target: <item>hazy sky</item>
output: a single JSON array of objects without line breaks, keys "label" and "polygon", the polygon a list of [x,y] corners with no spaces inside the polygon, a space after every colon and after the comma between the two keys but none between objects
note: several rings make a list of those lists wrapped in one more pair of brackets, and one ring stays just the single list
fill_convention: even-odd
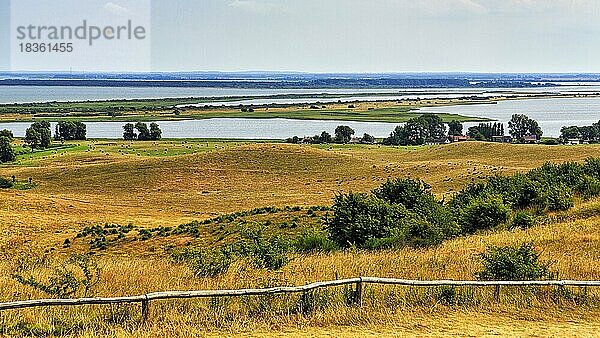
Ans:
[{"label": "hazy sky", "polygon": [[[600,0],[152,0],[152,69],[157,71],[204,70],[238,71],[245,70],[277,70],[327,72],[469,71],[476,72],[600,72]],[[106,0],[107,4],[119,5],[119,0]],[[0,8],[0,22],[6,19]],[[0,49],[3,34],[0,27]],[[4,64],[0,54],[0,68]]]}]

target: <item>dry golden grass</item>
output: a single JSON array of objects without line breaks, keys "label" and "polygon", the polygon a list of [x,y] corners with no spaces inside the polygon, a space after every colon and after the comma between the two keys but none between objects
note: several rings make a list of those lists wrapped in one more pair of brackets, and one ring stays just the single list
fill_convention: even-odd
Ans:
[{"label": "dry golden grass", "polygon": [[[445,146],[417,148],[389,148],[373,146],[335,146],[318,147],[277,144],[239,144],[182,156],[161,157],[126,155],[98,145],[93,152],[73,152],[35,160],[26,165],[0,167],[1,176],[33,177],[38,187],[28,191],[0,190],[0,301],[44,297],[37,291],[18,285],[10,276],[20,255],[38,255],[49,247],[58,247],[65,238],[71,238],[85,225],[113,222],[124,224],[131,222],[139,226],[174,225],[219,214],[265,206],[306,205],[327,205],[337,191],[365,191],[377,186],[388,177],[409,176],[422,178],[433,185],[439,196],[457,189],[469,182],[496,173],[511,173],[536,167],[546,162],[580,161],[590,156],[600,156],[600,146],[556,147],[504,145],[470,142]],[[116,336],[171,336],[226,335],[237,333],[248,336],[294,335],[299,336],[476,336],[497,335],[508,336],[592,336],[600,325],[597,319],[600,312],[597,291],[589,290],[589,300],[555,298],[555,291],[549,288],[534,292],[505,290],[501,302],[494,301],[491,290],[473,290],[467,304],[448,307],[436,301],[437,290],[414,291],[408,288],[368,287],[363,309],[343,306],[343,289],[334,292],[330,307],[307,316],[291,311],[299,296],[279,297],[274,302],[275,314],[260,308],[261,301],[255,298],[234,300],[225,304],[202,300],[153,303],[149,326],[140,328],[138,307],[86,307],[66,309],[36,309],[4,312],[0,319],[10,330],[9,335],[30,332],[54,332],[61,328],[71,328],[74,335],[85,337]],[[297,256],[282,271],[272,272],[254,269],[244,262],[236,263],[225,276],[213,279],[195,278],[185,265],[174,264],[166,257],[141,255],[133,249],[128,253],[101,256],[102,282],[95,291],[97,296],[116,296],[168,290],[213,289],[290,285],[344,277],[369,276],[426,279],[472,279],[480,267],[477,255],[488,246],[531,242],[543,252],[542,259],[552,261],[552,268],[564,279],[600,279],[600,260],[599,201],[589,201],[561,216],[568,221],[538,226],[528,230],[496,231],[455,239],[431,249],[408,249],[386,252],[340,252],[324,255]],[[61,260],[61,255],[47,253],[51,260]]]}]

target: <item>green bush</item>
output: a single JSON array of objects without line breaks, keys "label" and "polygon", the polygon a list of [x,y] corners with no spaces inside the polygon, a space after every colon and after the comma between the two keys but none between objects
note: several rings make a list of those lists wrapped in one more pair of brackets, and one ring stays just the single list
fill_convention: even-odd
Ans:
[{"label": "green bush", "polygon": [[257,268],[272,270],[279,270],[289,262],[287,254],[290,249],[290,242],[279,236],[268,238],[263,235],[263,231],[260,229],[253,229],[242,231],[242,241],[240,242],[235,250],[241,256],[250,258],[254,266]]},{"label": "green bush", "polygon": [[8,189],[13,187],[13,182],[10,180],[6,179],[2,177],[0,177],[0,188],[3,189]]},{"label": "green bush", "polygon": [[518,211],[515,215],[512,221],[511,225],[513,228],[517,228],[526,229],[531,227],[535,224],[536,218],[536,217],[524,211]]},{"label": "green bush", "polygon": [[483,262],[483,270],[478,273],[477,278],[483,280],[507,280],[511,281],[518,280],[534,280],[547,279],[552,277],[549,271],[549,264],[544,262],[540,262],[539,255],[534,249],[532,244],[524,244],[520,246],[489,247],[487,251],[480,255]]},{"label": "green bush", "polygon": [[338,246],[345,248],[354,245],[362,247],[369,238],[384,238],[389,236],[392,229],[397,228],[400,220],[408,214],[406,208],[397,205],[393,205],[383,200],[371,195],[358,193],[349,193],[347,194],[339,194],[334,198],[333,213],[332,219],[328,222],[327,227],[330,237]]},{"label": "green bush", "polygon": [[320,231],[315,230],[317,229],[312,229],[312,230],[304,232],[297,237],[294,242],[293,246],[297,252],[306,253],[312,253],[317,252],[326,253],[334,251],[338,249],[336,243],[330,240],[326,232]]},{"label": "green bush", "polygon": [[233,256],[231,252],[225,248],[215,250],[203,249],[191,249],[187,248],[180,251],[176,251],[171,254],[173,260],[177,262],[186,262],[194,274],[195,277],[216,277],[227,272],[233,261]]},{"label": "green bush", "polygon": [[573,198],[573,194],[571,189],[566,186],[561,184],[561,185],[551,187],[547,194],[547,206],[548,210],[553,211],[561,211],[570,209],[574,205]]},{"label": "green bush", "polygon": [[463,209],[460,219],[460,223],[463,233],[473,233],[479,230],[494,228],[508,221],[510,213],[510,209],[505,205],[500,197],[496,196],[480,197],[472,201]]}]

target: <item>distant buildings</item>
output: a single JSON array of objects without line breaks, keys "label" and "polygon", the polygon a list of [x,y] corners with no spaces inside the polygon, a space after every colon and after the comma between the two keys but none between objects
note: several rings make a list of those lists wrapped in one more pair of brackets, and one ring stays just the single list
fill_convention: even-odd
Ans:
[{"label": "distant buildings", "polygon": [[469,139],[469,137],[468,136],[460,135],[451,135],[450,137],[449,135],[449,140],[451,143],[460,142],[468,141]]},{"label": "distant buildings", "polygon": [[512,143],[513,141],[512,137],[510,136],[492,136],[492,140],[493,142],[502,143]]}]

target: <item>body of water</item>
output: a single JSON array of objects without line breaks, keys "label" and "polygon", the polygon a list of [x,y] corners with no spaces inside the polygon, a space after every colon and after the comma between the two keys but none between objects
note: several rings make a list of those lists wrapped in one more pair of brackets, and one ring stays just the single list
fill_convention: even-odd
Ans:
[{"label": "body of water", "polygon": [[[324,131],[334,134],[335,128],[340,125],[348,125],[356,131],[356,136],[361,136],[365,133],[378,137],[387,137],[397,124],[389,123],[309,120],[268,119],[215,118],[203,120],[161,121],[157,121],[161,128],[163,138],[224,138],[247,139],[284,139],[296,135],[301,137],[306,136],[313,136]],[[117,139],[122,138],[124,122],[86,122],[88,138],[100,138]],[[16,122],[18,123],[0,123],[0,129],[11,129],[16,137],[24,137],[25,131],[32,123]],[[52,130],[54,130],[56,124],[52,122]]]},{"label": "body of water", "polygon": [[[560,136],[560,129],[564,126],[580,126],[589,125],[596,123],[600,120],[600,98],[562,98],[558,99],[539,99],[502,101],[495,104],[481,104],[426,108],[421,109],[423,112],[446,113],[458,114],[468,116],[487,117],[505,123],[505,129],[508,130],[508,122],[513,114],[524,114],[537,121],[544,132],[544,136],[555,137]],[[478,123],[465,123],[465,132],[468,127]]]},{"label": "body of water", "polygon": [[[109,88],[87,87],[0,87],[0,102],[17,102],[116,99],[204,96],[215,96],[213,105],[228,104],[256,104],[310,102],[309,99],[285,100],[259,99],[227,103],[218,101],[221,96],[326,93],[390,93],[390,96],[378,96],[339,98],[346,101],[393,99],[412,97],[454,97],[470,95],[486,96],[510,93],[539,93],[544,92],[567,93],[591,93],[600,92],[600,86],[575,86],[551,88],[501,89],[471,89],[457,88],[435,89],[369,89],[365,90],[349,89],[274,90],[256,89],[195,88]],[[273,119],[218,119],[173,121],[159,121],[165,138],[229,138],[252,139],[281,139],[293,136],[310,136],[326,131],[332,133],[337,125],[348,125],[355,129],[357,136],[368,133],[377,137],[387,137],[397,124],[391,123]],[[546,136],[559,137],[562,126],[579,125],[590,125],[600,120],[600,98],[561,98],[557,99],[531,99],[502,101],[497,104],[477,104],[427,108],[422,108],[423,112],[460,114],[460,115],[489,118],[507,124],[513,114],[525,114],[538,121]],[[87,122],[89,138],[121,138],[123,122]],[[30,123],[0,123],[0,129],[11,129],[16,136],[22,137]],[[330,99],[315,99],[314,101],[326,102],[337,101],[338,97]],[[466,123],[465,129],[477,123]]]},{"label": "body of water", "polygon": [[[412,97],[434,98],[439,97],[454,97],[475,95],[480,96],[496,95],[500,93],[508,94],[513,93],[542,93],[546,92],[553,93],[585,93],[600,92],[600,84],[596,85],[587,84],[583,86],[573,86],[538,88],[475,88],[407,89],[408,88],[391,89],[257,89],[207,88],[170,88],[166,87],[146,88],[87,87],[20,86],[0,86],[0,104],[59,101],[115,100],[120,99],[144,99],[198,97],[251,96],[283,94],[310,94],[329,93],[333,94],[372,93],[389,93],[393,99]],[[260,104],[276,102],[269,100]],[[308,102],[305,98],[302,102]],[[323,101],[318,99],[313,101]]]}]

